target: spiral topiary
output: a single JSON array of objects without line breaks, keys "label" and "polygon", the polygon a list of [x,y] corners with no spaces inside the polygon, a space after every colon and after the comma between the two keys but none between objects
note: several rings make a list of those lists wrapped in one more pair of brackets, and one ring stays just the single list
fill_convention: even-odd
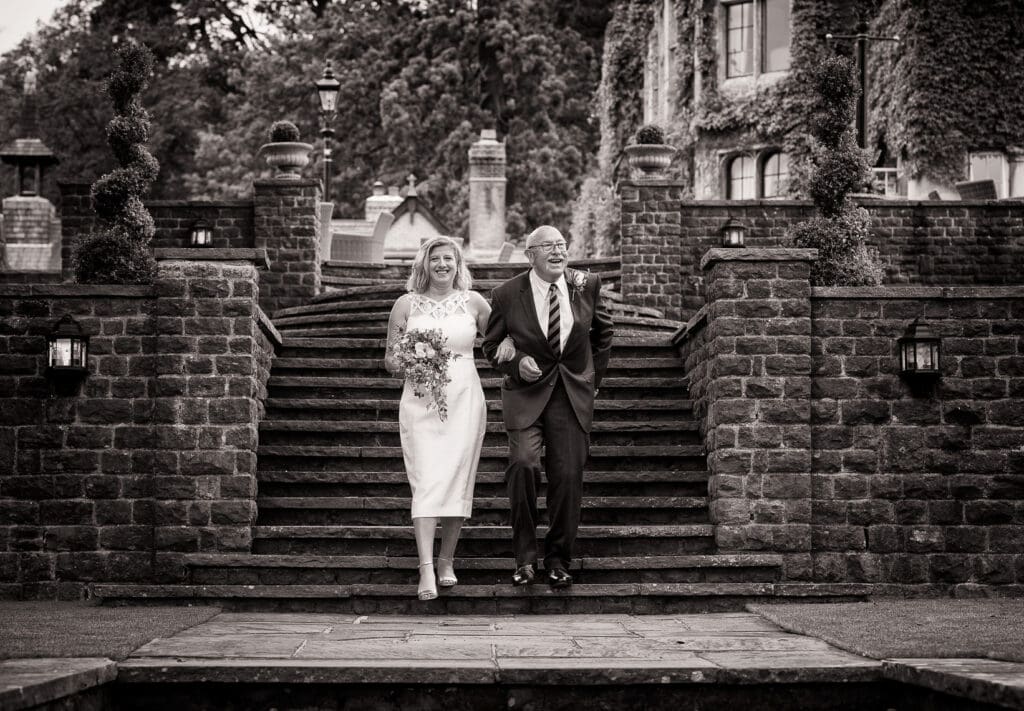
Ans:
[{"label": "spiral topiary", "polygon": [[852,62],[846,58],[834,56],[822,62],[815,76],[815,85],[819,103],[812,122],[811,133],[815,141],[812,156],[813,168],[808,189],[819,215],[795,226],[790,234],[796,246],[818,249],[818,258],[811,268],[811,283],[818,286],[859,286],[880,284],[884,275],[884,270],[876,252],[864,244],[870,229],[870,217],[864,209],[855,207],[848,195],[868,184],[871,174],[864,153],[855,143],[852,125],[859,88]]},{"label": "spiral topiary", "polygon": [[116,114],[106,127],[108,143],[120,166],[94,182],[91,191],[94,209],[98,218],[97,229],[79,240],[73,260],[76,279],[81,283],[151,283],[155,277],[156,265],[150,250],[150,242],[155,232],[153,219],[141,200],[159,173],[159,164],[144,146],[149,137],[150,127],[149,114],[139,103],[139,95],[145,88],[153,66],[153,56],[145,46],[131,43],[118,50],[119,65],[107,82],[106,91],[113,104]]}]

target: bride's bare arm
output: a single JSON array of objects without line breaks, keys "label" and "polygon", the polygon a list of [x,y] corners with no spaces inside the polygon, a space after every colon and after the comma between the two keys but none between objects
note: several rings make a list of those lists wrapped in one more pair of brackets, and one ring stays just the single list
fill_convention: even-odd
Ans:
[{"label": "bride's bare arm", "polygon": [[399,374],[400,370],[399,364],[393,353],[393,348],[396,341],[406,329],[410,308],[408,295],[404,295],[397,299],[390,312],[387,332],[386,349],[384,361],[385,369],[393,375]]}]

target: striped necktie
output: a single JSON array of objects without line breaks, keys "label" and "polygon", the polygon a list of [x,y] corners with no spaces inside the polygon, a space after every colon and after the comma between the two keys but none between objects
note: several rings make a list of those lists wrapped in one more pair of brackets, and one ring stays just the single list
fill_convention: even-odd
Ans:
[{"label": "striped necktie", "polygon": [[549,288],[549,307],[547,336],[550,347],[556,356],[560,356],[561,347],[560,328],[560,311],[558,290],[555,284],[551,284]]}]

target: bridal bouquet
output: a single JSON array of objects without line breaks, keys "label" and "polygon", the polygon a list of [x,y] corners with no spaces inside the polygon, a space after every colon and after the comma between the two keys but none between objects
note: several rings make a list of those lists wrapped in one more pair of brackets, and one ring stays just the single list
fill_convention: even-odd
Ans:
[{"label": "bridal bouquet", "polygon": [[412,386],[414,392],[418,397],[429,397],[428,409],[435,407],[441,420],[447,419],[446,387],[451,380],[449,372],[449,362],[460,356],[451,352],[442,331],[436,329],[424,330],[412,329],[399,335],[393,345],[393,354],[400,366],[402,374]]}]

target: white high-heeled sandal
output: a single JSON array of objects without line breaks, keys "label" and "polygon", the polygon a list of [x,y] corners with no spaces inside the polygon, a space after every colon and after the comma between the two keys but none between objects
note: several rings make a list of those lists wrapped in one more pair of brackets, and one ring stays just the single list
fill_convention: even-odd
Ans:
[{"label": "white high-heeled sandal", "polygon": [[441,561],[445,561],[452,572],[450,576],[442,574],[439,570],[438,577],[438,584],[442,587],[454,587],[458,582],[458,580],[454,573],[453,558],[445,558],[438,556],[438,568],[441,569]]},{"label": "white high-heeled sandal", "polygon": [[419,586],[417,590],[417,596],[419,600],[424,601],[432,600],[438,597],[435,580],[433,573],[433,562],[429,562],[418,564],[418,570],[426,567],[430,567],[429,583],[429,587],[423,587],[424,581],[424,575],[422,570],[420,570],[420,577]]}]

